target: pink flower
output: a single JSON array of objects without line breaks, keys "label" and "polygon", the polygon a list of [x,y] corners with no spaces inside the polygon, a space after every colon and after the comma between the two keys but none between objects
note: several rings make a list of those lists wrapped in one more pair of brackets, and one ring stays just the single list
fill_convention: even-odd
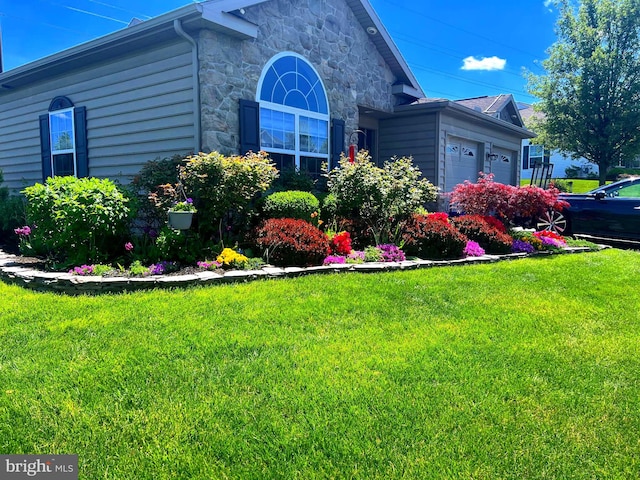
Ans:
[{"label": "pink flower", "polygon": [[125,250],[129,252],[133,250],[134,248],[133,244],[130,242],[126,242],[124,246]]}]

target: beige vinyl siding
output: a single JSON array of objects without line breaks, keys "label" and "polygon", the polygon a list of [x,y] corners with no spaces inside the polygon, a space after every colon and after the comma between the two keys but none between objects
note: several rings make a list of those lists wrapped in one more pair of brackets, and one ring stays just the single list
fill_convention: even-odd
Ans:
[{"label": "beige vinyl siding", "polygon": [[0,168],[4,170],[6,182],[13,188],[19,188],[42,180],[38,116],[47,112],[51,100],[57,96],[66,96],[77,106],[85,106],[87,110],[87,134],[89,153],[89,175],[113,178],[126,183],[137,173],[145,162],[160,157],[187,153],[193,150],[195,134],[191,50],[186,42],[161,45],[152,50],[137,52],[115,61],[93,66],[25,88],[0,93],[0,131],[4,132],[0,140]]}]

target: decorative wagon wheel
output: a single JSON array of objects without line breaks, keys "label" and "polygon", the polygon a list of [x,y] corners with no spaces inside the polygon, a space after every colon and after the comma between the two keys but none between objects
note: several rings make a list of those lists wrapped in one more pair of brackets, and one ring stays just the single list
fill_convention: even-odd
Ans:
[{"label": "decorative wagon wheel", "polygon": [[547,211],[539,217],[536,224],[537,230],[542,230],[551,231],[561,235],[568,233],[568,220],[561,212],[553,209]]}]

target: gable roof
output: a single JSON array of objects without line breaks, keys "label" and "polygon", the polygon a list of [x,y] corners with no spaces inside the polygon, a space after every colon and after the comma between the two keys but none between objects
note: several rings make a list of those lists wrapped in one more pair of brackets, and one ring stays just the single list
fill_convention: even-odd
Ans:
[{"label": "gable roof", "polygon": [[[460,101],[455,101],[439,98],[421,98],[409,105],[399,106],[395,108],[395,113],[412,114],[419,114],[422,112],[436,112],[443,111],[456,117],[484,123],[509,132],[523,138],[532,138],[537,135],[523,126],[522,122],[518,123],[506,121],[492,114],[487,114],[483,110],[476,108],[472,108],[468,105],[481,107],[484,103],[488,108],[496,99],[496,97],[480,97],[472,99],[467,99]],[[492,98],[492,101],[488,101],[487,98]]]},{"label": "gable roof", "polygon": [[520,127],[524,127],[524,123],[515,100],[511,94],[502,94],[495,96],[485,96],[456,100],[455,103],[459,104],[471,109],[496,118],[500,118],[513,124]]},{"label": "gable roof", "polygon": [[[235,14],[238,10],[263,3],[269,0],[209,0],[191,4],[143,22],[133,24],[126,28],[24,65],[0,74],[0,95],[2,90],[15,88],[83,66],[90,62],[112,57],[174,38],[178,35],[176,22],[187,31],[193,31],[204,28],[215,30],[239,38],[257,38],[258,26]],[[362,28],[370,33],[369,37],[391,69],[398,82],[393,88],[393,93],[415,98],[424,96],[418,82],[368,0],[345,0],[354,13]]]}]

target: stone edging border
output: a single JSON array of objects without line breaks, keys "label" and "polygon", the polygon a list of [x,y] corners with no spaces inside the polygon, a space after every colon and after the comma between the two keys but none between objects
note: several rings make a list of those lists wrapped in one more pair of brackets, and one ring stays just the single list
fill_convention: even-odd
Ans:
[{"label": "stone edging border", "polygon": [[[306,267],[264,267],[259,270],[242,271],[242,270],[229,271],[222,274],[206,271],[184,275],[162,275],[143,277],[119,277],[79,276],[61,272],[44,272],[20,265],[15,255],[7,254],[0,249],[0,280],[38,291],[55,292],[70,295],[112,293],[159,288],[168,288],[244,282],[270,278],[288,278],[311,274],[350,272],[372,273],[390,271],[409,270],[442,266],[490,263],[499,261],[554,254],[554,252],[539,252],[532,254],[521,253],[502,255],[487,255],[448,261],[416,260],[397,262],[374,262],[359,264],[335,264],[326,266]],[[591,249],[584,247],[566,247],[562,253],[582,253]],[[608,248],[602,244],[599,248]]]}]

